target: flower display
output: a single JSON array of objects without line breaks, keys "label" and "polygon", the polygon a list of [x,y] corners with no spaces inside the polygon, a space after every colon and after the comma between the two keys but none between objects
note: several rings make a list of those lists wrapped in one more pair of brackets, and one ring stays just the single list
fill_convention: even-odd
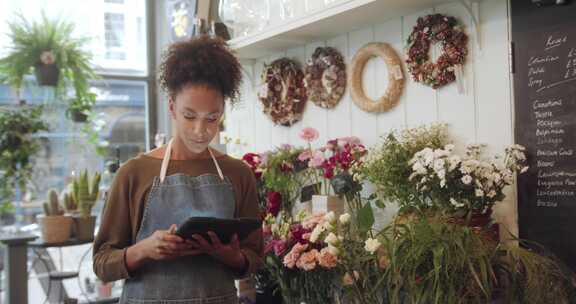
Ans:
[{"label": "flower display", "polygon": [[489,160],[481,158],[483,145],[468,145],[463,156],[455,154],[453,145],[447,145],[443,148],[439,149],[426,148],[416,153],[410,162],[413,172],[408,179],[415,183],[420,191],[430,196],[432,204],[442,204],[451,211],[462,210],[469,212],[475,212],[486,213],[493,204],[504,199],[503,189],[513,183],[515,173],[523,173],[529,168],[525,165],[526,159],[524,152],[525,148],[516,144],[505,149],[505,158],[501,162],[496,158]]}]

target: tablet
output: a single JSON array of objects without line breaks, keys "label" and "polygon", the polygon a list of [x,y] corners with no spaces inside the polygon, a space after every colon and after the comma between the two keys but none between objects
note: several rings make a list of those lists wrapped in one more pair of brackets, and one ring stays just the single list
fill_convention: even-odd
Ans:
[{"label": "tablet", "polygon": [[190,217],[178,227],[175,234],[185,239],[191,239],[194,234],[200,235],[205,239],[210,242],[210,238],[207,233],[209,231],[213,231],[219,238],[221,242],[225,244],[230,242],[230,240],[234,234],[238,234],[238,239],[242,240],[247,237],[250,233],[262,227],[262,220],[254,218],[246,218],[224,219],[209,217]]}]

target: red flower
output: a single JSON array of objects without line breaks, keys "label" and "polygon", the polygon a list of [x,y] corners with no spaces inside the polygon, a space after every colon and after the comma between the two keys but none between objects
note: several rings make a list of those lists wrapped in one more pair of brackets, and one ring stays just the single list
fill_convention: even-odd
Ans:
[{"label": "red flower", "polygon": [[304,227],[300,224],[295,224],[290,227],[290,230],[293,240],[301,244],[307,244],[310,242],[307,240],[303,238],[304,234],[312,232],[311,231],[311,230],[303,228]]},{"label": "red flower", "polygon": [[266,212],[273,215],[273,216],[277,216],[281,208],[281,204],[282,200],[281,194],[278,192],[269,192],[267,196],[267,208]]},{"label": "red flower", "polygon": [[283,172],[292,172],[294,168],[293,164],[289,162],[285,161],[284,160],[280,166],[280,170]]}]

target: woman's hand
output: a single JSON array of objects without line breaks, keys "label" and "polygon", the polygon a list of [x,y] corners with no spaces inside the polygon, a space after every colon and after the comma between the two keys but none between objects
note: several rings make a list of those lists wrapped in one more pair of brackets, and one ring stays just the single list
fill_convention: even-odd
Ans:
[{"label": "woman's hand", "polygon": [[243,269],[246,265],[247,262],[245,257],[240,248],[238,237],[235,233],[228,244],[223,244],[215,233],[209,230],[208,235],[211,242],[209,242],[199,235],[193,235],[191,240],[186,242],[192,244],[194,248],[196,248],[229,266],[236,269]]},{"label": "woman's hand", "polygon": [[169,230],[157,230],[147,238],[142,240],[134,245],[128,248],[126,252],[126,263],[129,270],[137,269],[145,260],[168,260],[183,256],[200,254],[204,253],[193,245],[195,244],[186,241],[173,233],[176,229],[176,225],[172,225]]}]

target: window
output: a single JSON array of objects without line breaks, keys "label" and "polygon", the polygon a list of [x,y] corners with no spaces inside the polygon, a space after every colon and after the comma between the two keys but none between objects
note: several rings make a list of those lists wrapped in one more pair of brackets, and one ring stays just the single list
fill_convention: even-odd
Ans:
[{"label": "window", "polygon": [[[93,61],[103,79],[93,82],[91,90],[98,96],[93,112],[93,121],[89,124],[75,123],[66,117],[66,102],[54,99],[50,88],[23,87],[22,97],[29,105],[44,105],[44,116],[50,124],[50,131],[35,135],[42,141],[42,148],[34,162],[33,182],[29,186],[26,201],[17,212],[23,219],[23,224],[34,223],[36,215],[42,212],[42,202],[48,190],[52,188],[62,191],[68,185],[70,176],[83,169],[104,172],[101,187],[104,192],[114,177],[105,170],[110,162],[123,162],[148,148],[149,135],[148,106],[150,102],[148,94],[153,77],[148,77],[148,52],[146,6],[150,0],[88,0],[84,1],[70,0],[2,0],[0,4],[0,56],[4,56],[10,41],[6,35],[8,29],[6,21],[13,20],[17,11],[31,20],[38,20],[43,9],[50,18],[58,17],[76,23],[75,35],[92,37],[87,48],[93,55]],[[93,285],[95,276],[91,270],[90,254],[82,261],[81,282],[72,281],[64,283],[69,296],[84,299],[84,292],[90,293],[88,281]],[[18,107],[14,94],[8,86],[0,84],[0,108],[11,108]],[[44,301],[45,296],[35,276],[31,274],[29,282],[29,297],[31,303]],[[62,253],[67,265],[76,265],[88,247],[76,249],[64,249]],[[94,214],[99,214],[103,204],[102,199],[95,207]],[[102,155],[97,153],[95,146],[104,147]],[[13,216],[2,223],[8,225],[15,220]],[[97,135],[91,138],[87,134]]]},{"label": "window", "polygon": [[124,15],[116,13],[105,13],[105,21],[104,25],[105,29],[105,41],[106,53],[105,58],[115,60],[125,60],[125,48],[124,44],[125,38],[125,32]]}]

